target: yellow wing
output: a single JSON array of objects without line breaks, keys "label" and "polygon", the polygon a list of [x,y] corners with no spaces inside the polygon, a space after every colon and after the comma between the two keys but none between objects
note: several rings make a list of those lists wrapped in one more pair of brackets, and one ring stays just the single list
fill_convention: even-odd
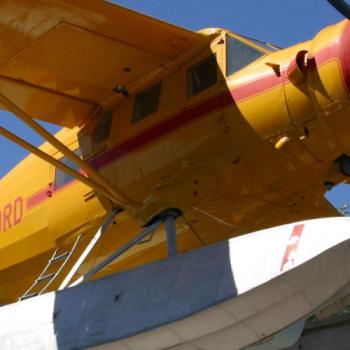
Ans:
[{"label": "yellow wing", "polygon": [[0,91],[31,116],[60,125],[70,127],[83,124],[90,118],[96,106],[107,104],[114,99],[116,94],[113,90],[116,86],[135,86],[142,83],[142,79],[148,76],[154,76],[171,62],[175,66],[188,56],[201,49],[206,41],[204,36],[146,16],[101,0],[5,0],[0,2]]}]

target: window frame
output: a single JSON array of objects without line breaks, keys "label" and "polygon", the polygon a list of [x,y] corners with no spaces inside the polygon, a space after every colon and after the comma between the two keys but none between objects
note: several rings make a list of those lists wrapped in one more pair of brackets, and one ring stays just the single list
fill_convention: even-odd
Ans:
[{"label": "window frame", "polygon": [[[162,81],[160,81],[144,89],[137,94],[134,98],[133,102],[133,106],[131,118],[131,122],[132,124],[136,124],[145,119],[159,112],[161,104],[161,100],[163,91],[163,86]],[[135,116],[137,105],[137,99],[151,91],[153,89],[159,89],[159,91],[156,109],[147,114],[137,117]]]},{"label": "window frame", "polygon": [[[203,57],[203,56],[198,60],[194,63],[187,67],[186,72],[186,98],[189,99],[195,98],[200,95],[218,85],[221,79],[220,78],[220,63],[218,57],[218,53],[216,52],[211,52],[210,54]],[[216,63],[216,79],[215,83],[196,93],[194,93],[190,90],[193,90],[191,86],[190,85],[192,82],[190,72],[211,58],[214,58]]]},{"label": "window frame", "polygon": [[[113,121],[114,117],[114,111],[115,110],[112,109],[103,111],[102,115],[99,117],[97,122],[94,126],[91,132],[91,144],[93,148],[99,147],[99,146],[104,144],[111,137]],[[102,124],[105,117],[109,118],[108,119],[107,121],[109,126],[108,135],[103,138],[104,139],[97,140],[96,137],[95,133],[97,132],[98,128],[103,128]]]},{"label": "window frame", "polygon": [[[69,175],[60,169],[56,167],[55,168],[53,182],[53,188],[54,192],[59,191],[64,188],[70,184],[75,180],[76,180],[74,177]],[[79,167],[73,162],[66,157],[64,156],[57,160],[79,173],[81,173],[81,168]],[[70,179],[66,181],[58,187],[57,186],[57,177],[59,172]],[[80,157],[81,156],[81,152],[80,148],[78,148],[72,151]],[[73,167],[71,166],[71,162],[75,166]]]},{"label": "window frame", "polygon": [[270,51],[246,39],[245,38],[230,32],[225,33],[225,47],[224,51],[225,61],[225,70],[224,70],[226,78],[230,77],[238,72],[239,70],[235,72],[228,74],[228,38],[230,37],[256,50],[261,52],[262,54],[260,57],[253,61],[249,63],[245,66],[240,69],[243,69],[258,60],[262,58],[267,54],[271,54],[272,51]]}]

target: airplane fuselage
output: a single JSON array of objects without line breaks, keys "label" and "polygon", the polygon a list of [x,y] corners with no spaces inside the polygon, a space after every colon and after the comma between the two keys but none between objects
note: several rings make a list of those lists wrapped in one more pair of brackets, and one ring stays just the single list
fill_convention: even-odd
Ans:
[{"label": "airplane fuselage", "polygon": [[[328,184],[338,183],[345,178],[337,162],[341,156],[350,155],[350,131],[348,126],[350,74],[349,48],[350,26],[346,21],[324,30],[313,40],[285,49],[275,51],[220,29],[202,31],[208,37],[208,46],[161,80],[153,82],[135,95],[125,96],[116,104],[107,105],[96,118],[81,128],[63,130],[56,136],[72,150],[77,152],[104,176],[141,206],[137,212],[123,212],[118,215],[108,234],[80,270],[80,274],[135,235],[140,227],[166,208],[179,208],[184,214],[178,221],[178,238],[180,251],[186,251],[244,233],[300,219],[323,216],[322,194]],[[79,234],[84,238],[76,253],[84,248],[111,208],[109,201],[52,166],[30,155],[1,180],[0,225],[0,303],[13,301],[25,291],[43,268],[55,247],[68,251]],[[159,230],[152,238],[139,245],[98,276],[149,262],[166,256],[165,233]],[[62,157],[47,144],[41,147],[58,160]],[[306,203],[310,203],[308,212],[303,210]]]}]

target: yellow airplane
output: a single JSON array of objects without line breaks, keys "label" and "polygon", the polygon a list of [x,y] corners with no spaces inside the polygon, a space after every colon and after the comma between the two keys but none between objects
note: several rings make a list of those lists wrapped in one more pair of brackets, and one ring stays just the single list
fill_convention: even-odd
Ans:
[{"label": "yellow airplane", "polygon": [[[32,153],[0,181],[0,305],[57,289],[108,217],[115,216],[107,231],[98,241],[80,265],[73,278],[77,279],[136,236],[142,226],[146,226],[169,209],[176,209],[182,215],[177,220],[177,242],[179,251],[184,252],[248,232],[299,220],[339,215],[323,197],[324,191],[350,176],[350,128],[349,124],[350,96],[350,25],[347,20],[323,30],[312,40],[283,49],[221,29],[211,28],[195,33],[100,0],[7,0],[0,3],[0,107],[13,113],[47,140],[39,149],[2,127],[0,133]],[[166,230],[158,229],[94,276],[96,278],[167,257]],[[65,127],[54,136],[41,127],[35,118]]]}]

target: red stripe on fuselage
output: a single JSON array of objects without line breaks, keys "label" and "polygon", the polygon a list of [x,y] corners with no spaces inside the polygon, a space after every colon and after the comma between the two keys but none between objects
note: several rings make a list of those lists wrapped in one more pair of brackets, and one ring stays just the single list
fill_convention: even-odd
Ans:
[{"label": "red stripe on fuselage", "polygon": [[118,145],[118,146],[95,158],[90,161],[91,165],[96,168],[102,168],[110,163],[119,159],[128,154],[133,152],[142,147],[153,142],[162,137],[181,128],[186,125],[195,121],[211,113],[220,109],[222,105],[222,95],[218,95],[194,107],[188,109],[170,118],[166,119],[160,123],[150,128],[143,131]]},{"label": "red stripe on fuselage", "polygon": [[53,185],[50,185],[32,195],[26,199],[27,204],[27,208],[28,210],[33,208],[44,201],[51,197],[53,193],[54,189]]}]

